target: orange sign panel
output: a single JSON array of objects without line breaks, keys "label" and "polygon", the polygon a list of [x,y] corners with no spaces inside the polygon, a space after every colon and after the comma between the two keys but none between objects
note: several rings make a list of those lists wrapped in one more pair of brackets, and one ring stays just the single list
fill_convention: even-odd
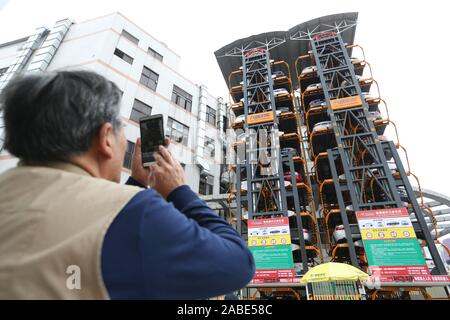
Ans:
[{"label": "orange sign panel", "polygon": [[332,110],[336,110],[341,109],[359,106],[363,105],[361,99],[359,95],[356,96],[352,96],[338,99],[335,99],[330,101]]},{"label": "orange sign panel", "polygon": [[248,115],[248,124],[256,124],[260,123],[269,122],[273,121],[274,117],[273,115],[273,111],[267,111],[269,112],[265,112]]}]

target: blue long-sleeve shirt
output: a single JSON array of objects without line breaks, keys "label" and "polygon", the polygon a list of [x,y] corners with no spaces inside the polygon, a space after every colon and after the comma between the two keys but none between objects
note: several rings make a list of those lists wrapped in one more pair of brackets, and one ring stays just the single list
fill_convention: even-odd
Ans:
[{"label": "blue long-sleeve shirt", "polygon": [[[174,190],[166,200],[152,189],[146,189],[136,194],[126,205],[117,216],[106,233],[102,250],[102,271],[103,279],[111,299],[201,299],[228,293],[244,287],[253,277],[255,270],[254,260],[244,241],[239,235],[225,220],[218,216],[187,186],[181,186]],[[139,185],[131,177],[126,184]]]}]

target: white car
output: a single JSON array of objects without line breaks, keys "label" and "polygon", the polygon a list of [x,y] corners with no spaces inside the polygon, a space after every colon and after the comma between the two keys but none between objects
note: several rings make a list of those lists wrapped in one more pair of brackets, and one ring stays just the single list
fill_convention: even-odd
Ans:
[{"label": "white car", "polygon": [[370,93],[368,92],[362,92],[361,95],[361,97],[366,101],[374,98],[370,95]]},{"label": "white car", "polygon": [[330,121],[321,121],[323,122],[319,122],[314,125],[313,128],[312,132],[314,133],[325,130],[328,130],[332,128],[332,122]]},{"label": "white car", "polygon": [[346,237],[344,225],[339,225],[337,226],[336,226],[334,231],[333,234],[333,240],[336,242],[334,243],[339,243],[346,242]]},{"label": "white car", "polygon": [[280,95],[289,95],[289,92],[284,88],[281,88],[273,90],[273,93],[275,97],[279,96]]},{"label": "white car", "polygon": [[[357,81],[360,82],[364,82],[371,79],[371,77],[366,77],[368,76],[364,77],[359,75],[355,75]],[[341,83],[341,87],[345,87],[349,85],[350,84],[347,80],[343,80]]]},{"label": "white car", "polygon": [[[303,229],[303,236],[306,244],[309,245],[310,243],[310,233],[308,229]],[[292,244],[293,250],[291,251],[294,251],[300,249],[300,246],[296,244]],[[291,235],[297,236],[299,234],[295,232],[292,232],[294,233],[290,235],[293,236]],[[295,250],[294,248],[295,246]]]},{"label": "white car", "polygon": [[322,89],[322,84],[320,83],[316,83],[314,84],[308,85],[306,89],[305,88],[305,92],[308,92],[317,90]]},{"label": "white car", "polygon": [[373,120],[381,120],[382,118],[382,116],[380,112],[378,111],[372,111],[374,112],[369,112],[370,116],[372,119]]},{"label": "white car", "polygon": [[238,118],[237,116],[234,122],[233,121],[233,125],[240,124],[240,123],[244,123],[245,121],[245,114],[241,114],[243,115],[239,115]]},{"label": "white car", "polygon": [[303,69],[300,75],[300,77],[303,77],[312,73],[317,72],[317,66],[313,65],[314,66],[309,66]]},{"label": "white car", "polygon": [[360,64],[364,61],[363,60],[359,60],[361,59],[355,57],[351,57],[350,59],[352,64]]},{"label": "white car", "polygon": [[272,71],[272,78],[282,77],[285,76],[284,72],[282,71]]},{"label": "white car", "polygon": [[[345,230],[344,225],[337,225],[335,228],[335,229],[332,236],[335,243],[342,243],[347,241],[346,238]],[[352,235],[353,240],[355,236],[356,235]]]},{"label": "white car", "polygon": [[[241,190],[246,191],[247,191],[247,181],[242,181],[241,184]],[[256,188],[261,188],[262,184],[261,186],[261,183],[256,183]]]}]

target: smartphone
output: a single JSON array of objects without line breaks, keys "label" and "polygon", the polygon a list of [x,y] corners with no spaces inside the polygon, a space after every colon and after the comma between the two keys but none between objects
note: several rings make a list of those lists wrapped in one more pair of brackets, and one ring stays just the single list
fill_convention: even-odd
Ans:
[{"label": "smartphone", "polygon": [[157,152],[160,145],[164,145],[164,141],[165,137],[164,132],[163,117],[161,113],[157,115],[142,117],[139,122],[140,124],[141,143],[142,161],[144,167],[148,167],[155,162],[154,153]]}]

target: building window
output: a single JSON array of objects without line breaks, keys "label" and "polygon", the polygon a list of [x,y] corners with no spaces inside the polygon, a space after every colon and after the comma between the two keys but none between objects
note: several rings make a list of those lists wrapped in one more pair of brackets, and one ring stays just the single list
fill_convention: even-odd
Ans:
[{"label": "building window", "polygon": [[192,95],[191,95],[182,89],[175,85],[173,86],[172,101],[172,102],[180,106],[188,111],[191,111],[192,107]]},{"label": "building window", "polygon": [[131,120],[138,123],[140,119],[141,118],[145,116],[150,116],[152,108],[148,105],[136,99],[135,98],[133,105],[130,117],[130,121]]},{"label": "building window", "polygon": [[220,166],[220,183],[219,181],[220,188],[219,193],[223,194],[224,193],[228,193],[228,192],[230,185],[230,178],[231,174],[228,170],[227,150],[226,146],[222,146],[222,162]]},{"label": "building window", "polygon": [[216,110],[212,108],[209,106],[207,106],[206,109],[206,122],[214,126],[216,125]]},{"label": "building window", "polygon": [[199,193],[203,195],[209,195],[213,194],[213,183],[214,179],[212,175],[206,174],[201,174],[200,177],[199,189]]},{"label": "building window", "polygon": [[212,158],[215,156],[215,142],[212,138],[208,137],[205,137],[204,146],[205,155],[206,155]]},{"label": "building window", "polygon": [[121,35],[123,36],[132,42],[137,45],[139,44],[139,39],[135,37],[125,30],[123,28]]},{"label": "building window", "polygon": [[148,49],[148,53],[154,57],[158,60],[162,62],[163,60],[163,56],[159,53],[150,47]]},{"label": "building window", "polygon": [[114,52],[114,56],[115,55],[123,60],[128,63],[132,65],[134,59],[133,58],[122,51],[120,49],[116,48]]},{"label": "building window", "polygon": [[167,126],[167,131],[168,129],[167,135],[174,141],[182,144],[186,146],[188,145],[189,128],[183,124],[169,117],[168,119]]},{"label": "building window", "polygon": [[228,118],[225,116],[223,116],[223,131],[225,134],[228,127]]},{"label": "building window", "polygon": [[156,91],[157,86],[158,82],[159,75],[150,69],[144,66],[143,69],[140,80],[140,83],[148,87],[154,91]]},{"label": "building window", "polygon": [[123,166],[126,168],[131,169],[132,165],[132,159],[134,147],[135,143],[131,142],[132,141],[127,141],[128,143],[127,149],[125,155],[124,162]]}]

